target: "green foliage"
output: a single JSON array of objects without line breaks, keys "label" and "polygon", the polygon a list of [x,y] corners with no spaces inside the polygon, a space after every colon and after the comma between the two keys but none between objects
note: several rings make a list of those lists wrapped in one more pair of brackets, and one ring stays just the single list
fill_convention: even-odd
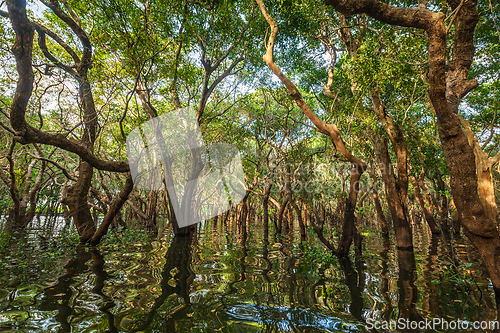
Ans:
[{"label": "green foliage", "polygon": [[302,243],[303,249],[303,254],[305,259],[310,263],[314,264],[314,269],[324,267],[328,267],[331,265],[338,266],[338,261],[336,256],[329,252],[325,251],[323,247],[317,247],[309,245],[306,241]]}]

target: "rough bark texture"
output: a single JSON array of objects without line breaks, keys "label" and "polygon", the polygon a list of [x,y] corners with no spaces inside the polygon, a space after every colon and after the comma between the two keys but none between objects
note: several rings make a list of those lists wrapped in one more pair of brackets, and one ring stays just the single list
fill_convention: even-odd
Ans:
[{"label": "rough bark texture", "polygon": [[77,182],[68,188],[66,195],[62,202],[67,205],[80,238],[80,241],[84,243],[90,241],[96,230],[96,226],[93,219],[87,199],[89,190],[90,189],[93,173],[93,168],[88,163],[81,161],[79,168],[79,176]]},{"label": "rough bark texture", "polygon": [[467,78],[474,53],[474,30],[479,18],[475,1],[461,2],[457,0],[449,0],[449,4],[453,10],[460,6],[454,21],[455,26],[452,57],[448,67],[446,60],[446,39],[445,14],[431,11],[423,7],[413,8],[401,8],[392,6],[376,0],[325,0],[325,4],[329,5],[345,15],[351,15],[364,13],[386,24],[425,29],[429,38],[429,73],[429,96],[436,114],[440,139],[450,172],[450,184],[454,201],[457,207],[465,232],[481,256],[486,266],[494,287],[497,299],[500,299],[500,238],[495,221],[489,217],[478,194],[478,180],[476,172],[474,152],[468,141],[457,116],[460,99],[477,86],[477,82]]},{"label": "rough bark texture", "polygon": [[459,118],[464,128],[470,145],[473,149],[476,160],[476,168],[478,179],[478,184],[479,196],[489,218],[498,222],[498,207],[496,202],[493,177],[493,170],[495,166],[500,160],[500,153],[498,153],[494,156],[490,158],[489,155],[484,152],[473,132],[470,126],[470,122],[463,119],[459,114]]}]

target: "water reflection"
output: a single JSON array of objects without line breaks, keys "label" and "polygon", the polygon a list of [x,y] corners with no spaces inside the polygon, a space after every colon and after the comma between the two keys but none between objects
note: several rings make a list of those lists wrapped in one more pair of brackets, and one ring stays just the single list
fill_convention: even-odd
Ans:
[{"label": "water reflection", "polygon": [[383,249],[380,253],[381,261],[381,271],[380,288],[382,299],[383,308],[382,313],[381,320],[388,321],[391,319],[392,311],[393,313],[392,301],[390,297],[390,293],[389,289],[390,285],[389,272],[389,253],[390,247],[389,238],[388,234],[383,234]]},{"label": "water reflection", "polygon": [[[409,319],[420,320],[424,317],[448,317],[472,320],[491,319],[495,312],[491,293],[484,283],[480,265],[475,264],[477,254],[470,250],[465,240],[458,238],[449,243],[436,236],[422,236],[416,243],[415,253],[395,250],[394,241],[387,237],[367,236],[365,255],[325,262],[323,246],[312,239],[306,244],[296,244],[301,239],[299,226],[290,225],[288,233],[274,240],[249,223],[243,228],[224,218],[215,223],[202,225],[197,236],[171,239],[167,236],[160,240],[138,240],[128,244],[103,246],[99,248],[78,247],[72,259],[53,263],[53,267],[64,266],[64,273],[55,270],[40,274],[40,266],[46,265],[46,255],[33,253],[32,262],[39,266],[16,270],[17,278],[13,279],[11,271],[0,271],[0,331],[9,329],[21,332],[309,332],[366,332],[367,319],[386,320]],[[452,259],[465,265],[470,274],[460,278],[454,273]],[[5,255],[0,260],[4,268],[9,259]]]},{"label": "water reflection", "polygon": [[[413,249],[398,249],[399,279],[398,278],[399,298],[398,306],[399,312],[399,319],[408,320],[412,322],[419,322],[423,320],[423,318],[417,310],[416,308],[418,296],[418,291],[415,285],[417,271],[416,270],[415,255]],[[402,329],[401,332],[410,332],[413,330],[406,329]]]},{"label": "water reflection", "polygon": [[[229,306],[218,311],[218,315],[221,320],[226,321],[235,321],[240,323],[257,324],[268,332],[359,332],[359,329],[354,325],[350,325],[337,318],[331,317],[318,312],[299,308],[290,307],[268,306],[259,304],[247,303]],[[249,329],[252,325],[248,325]]]},{"label": "water reflection", "polygon": [[349,308],[351,315],[355,318],[361,322],[364,322],[364,319],[362,315],[363,307],[363,300],[362,293],[364,289],[365,278],[364,269],[364,263],[358,254],[356,257],[356,264],[357,272],[353,267],[351,262],[349,258],[343,258],[339,259],[340,265],[344,273],[345,279],[345,283],[349,289],[350,299],[351,300]]},{"label": "water reflection", "polygon": [[163,318],[163,324],[158,325],[166,332],[176,332],[175,323],[179,320],[187,317],[188,313],[191,311],[190,288],[195,276],[191,268],[191,248],[196,236],[191,235],[183,237],[175,237],[172,241],[165,256],[165,262],[161,276],[160,287],[161,285],[161,292],[160,296],[156,298],[152,307],[145,316],[143,323],[139,324],[136,322],[130,324],[131,332],[147,331],[154,323],[158,312],[169,296],[176,295],[183,300],[183,304]]},{"label": "water reflection", "polygon": [[58,310],[55,316],[55,320],[61,325],[57,332],[71,332],[71,323],[70,323],[72,315],[75,314],[75,302],[71,302],[74,291],[74,287],[80,285],[74,278],[79,275],[86,272],[89,268],[87,264],[92,255],[84,246],[78,246],[76,250],[76,257],[72,259],[64,266],[66,273],[58,279],[56,284],[45,288],[39,304],[38,305],[39,310],[46,311]]}]

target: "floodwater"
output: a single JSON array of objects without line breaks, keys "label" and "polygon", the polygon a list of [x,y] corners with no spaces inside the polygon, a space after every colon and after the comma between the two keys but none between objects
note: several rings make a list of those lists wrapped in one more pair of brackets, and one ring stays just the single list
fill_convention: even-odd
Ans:
[{"label": "floodwater", "polygon": [[197,237],[173,239],[168,231],[160,238],[152,238],[141,231],[112,235],[99,247],[74,247],[75,238],[60,232],[57,242],[32,234],[23,241],[2,240],[0,255],[0,332],[318,332],[368,332],[370,322],[397,320],[400,313],[413,313],[422,318],[444,318],[450,320],[491,320],[495,318],[494,299],[476,254],[465,239],[456,236],[448,246],[444,236],[434,237],[419,227],[414,231],[415,236],[417,269],[413,280],[399,275],[394,239],[385,240],[375,232],[364,231],[366,248],[362,256],[352,256],[352,261],[339,260],[330,256],[311,231],[307,243],[301,243],[297,226],[279,240],[270,232],[268,241],[264,240],[260,227],[250,224],[247,236],[239,235],[235,226],[215,226],[209,222],[200,224]]}]

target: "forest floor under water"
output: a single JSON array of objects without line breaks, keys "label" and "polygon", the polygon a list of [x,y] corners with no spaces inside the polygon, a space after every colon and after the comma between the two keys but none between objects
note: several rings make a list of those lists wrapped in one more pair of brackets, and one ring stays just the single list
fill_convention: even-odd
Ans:
[{"label": "forest floor under water", "polygon": [[402,297],[411,297],[410,305],[421,317],[473,321],[495,319],[494,297],[477,255],[464,236],[433,236],[423,226],[414,226],[415,255],[417,266],[414,281],[401,281],[398,271],[397,253],[393,236],[386,240],[376,231],[365,228],[363,256],[352,255],[350,260],[340,260],[330,254],[311,231],[306,242],[301,242],[298,226],[281,237],[275,237],[271,229],[266,242],[260,227],[250,223],[247,236],[238,234],[235,226],[200,223],[196,237],[173,238],[169,229],[159,237],[153,237],[146,232],[127,230],[111,232],[98,247],[79,246],[75,231],[61,231],[54,239],[41,236],[40,230],[28,232],[25,238],[12,239],[4,236],[0,239],[0,332],[368,332],[369,322],[397,320],[402,306],[409,306]]}]

